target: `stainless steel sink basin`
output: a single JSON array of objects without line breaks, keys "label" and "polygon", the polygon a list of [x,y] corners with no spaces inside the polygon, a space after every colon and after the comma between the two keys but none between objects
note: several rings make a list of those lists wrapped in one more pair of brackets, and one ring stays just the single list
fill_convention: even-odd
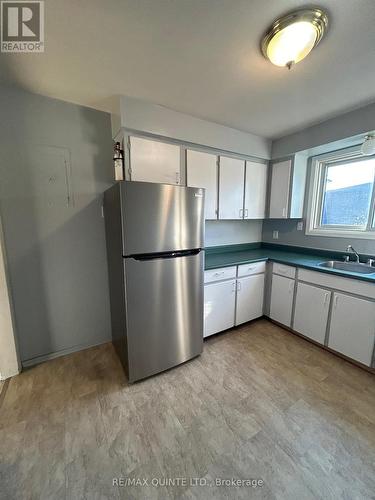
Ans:
[{"label": "stainless steel sink basin", "polygon": [[345,271],[351,272],[355,272],[361,274],[375,274],[375,268],[369,265],[361,263],[353,262],[348,262],[336,261],[330,260],[332,261],[328,261],[320,263],[319,266],[327,268]]}]

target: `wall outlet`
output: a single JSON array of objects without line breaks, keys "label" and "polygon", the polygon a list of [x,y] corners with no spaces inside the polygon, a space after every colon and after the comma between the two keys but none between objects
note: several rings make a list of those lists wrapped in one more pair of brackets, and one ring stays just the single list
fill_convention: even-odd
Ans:
[{"label": "wall outlet", "polygon": [[297,224],[297,231],[302,231],[303,229],[303,221],[299,221]]},{"label": "wall outlet", "polygon": [[273,239],[278,239],[279,237],[279,232],[278,230],[274,230],[272,234]]}]

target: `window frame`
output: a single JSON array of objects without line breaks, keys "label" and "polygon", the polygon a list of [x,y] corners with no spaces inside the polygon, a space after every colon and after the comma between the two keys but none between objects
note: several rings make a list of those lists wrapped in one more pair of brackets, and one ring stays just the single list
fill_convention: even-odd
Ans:
[{"label": "window frame", "polygon": [[329,166],[336,165],[359,162],[375,158],[375,155],[367,156],[361,155],[360,146],[350,148],[320,155],[311,158],[311,173],[307,212],[306,227],[306,235],[310,235],[332,237],[350,237],[368,239],[375,239],[375,170],[370,201],[370,205],[368,219],[366,227],[334,225],[326,225],[322,226],[321,222],[326,179],[326,172]]}]

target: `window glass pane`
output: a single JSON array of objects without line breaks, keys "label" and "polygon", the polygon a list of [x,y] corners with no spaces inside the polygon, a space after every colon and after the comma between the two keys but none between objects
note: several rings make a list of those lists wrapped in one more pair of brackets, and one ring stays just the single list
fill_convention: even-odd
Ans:
[{"label": "window glass pane", "polygon": [[360,228],[366,228],[368,220],[373,186],[375,165],[375,160],[371,158],[372,159],[337,165],[329,165],[326,169],[326,176],[323,188],[323,197],[321,223],[322,226],[334,225],[339,226],[354,226]]}]

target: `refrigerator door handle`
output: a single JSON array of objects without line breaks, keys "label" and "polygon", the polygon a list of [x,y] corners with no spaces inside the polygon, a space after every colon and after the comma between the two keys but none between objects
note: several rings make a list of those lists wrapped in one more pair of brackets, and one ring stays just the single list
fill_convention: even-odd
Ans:
[{"label": "refrigerator door handle", "polygon": [[166,259],[182,257],[198,255],[202,249],[198,248],[197,249],[185,250],[166,252],[156,253],[142,254],[125,256],[125,257],[132,258],[139,261],[146,261],[160,259]]}]

